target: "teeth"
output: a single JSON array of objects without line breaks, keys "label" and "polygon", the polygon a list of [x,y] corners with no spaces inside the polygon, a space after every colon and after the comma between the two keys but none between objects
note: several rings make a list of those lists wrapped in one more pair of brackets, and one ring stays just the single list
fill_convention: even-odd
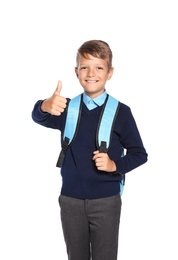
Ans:
[{"label": "teeth", "polygon": [[89,82],[94,83],[98,81],[94,80],[96,81],[92,80],[87,80],[87,82]]}]

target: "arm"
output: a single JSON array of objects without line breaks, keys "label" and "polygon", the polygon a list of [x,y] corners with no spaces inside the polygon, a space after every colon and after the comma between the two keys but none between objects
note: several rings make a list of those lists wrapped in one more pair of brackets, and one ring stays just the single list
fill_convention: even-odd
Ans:
[{"label": "arm", "polygon": [[135,120],[133,116],[130,108],[124,105],[123,104],[122,109],[122,110],[118,117],[118,122],[117,122],[119,125],[119,119],[122,124],[120,131],[120,141],[123,147],[126,151],[126,153],[123,157],[119,157],[115,162],[117,168],[116,173],[119,173],[124,174],[138,167],[147,162],[148,156],[148,155],[144,147],[140,134]]},{"label": "arm", "polygon": [[[114,129],[115,132],[117,132],[118,138],[115,138],[112,144],[108,153],[99,153],[99,151],[95,151],[94,154],[93,159],[98,170],[106,171],[107,172],[111,172],[114,174],[124,174],[134,169],[143,164],[147,161],[147,154],[142,142],[141,136],[140,135],[135,121],[131,112],[130,108],[123,104],[122,103],[119,113]],[[126,150],[126,154],[122,158],[120,153],[122,146]]]}]

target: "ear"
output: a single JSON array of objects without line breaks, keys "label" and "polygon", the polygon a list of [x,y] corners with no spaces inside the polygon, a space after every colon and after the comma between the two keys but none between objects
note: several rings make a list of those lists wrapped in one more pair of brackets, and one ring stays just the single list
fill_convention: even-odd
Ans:
[{"label": "ear", "polygon": [[112,76],[114,71],[114,67],[111,67],[108,73],[108,80],[110,80]]},{"label": "ear", "polygon": [[78,69],[79,68],[75,67],[75,73],[78,79]]}]

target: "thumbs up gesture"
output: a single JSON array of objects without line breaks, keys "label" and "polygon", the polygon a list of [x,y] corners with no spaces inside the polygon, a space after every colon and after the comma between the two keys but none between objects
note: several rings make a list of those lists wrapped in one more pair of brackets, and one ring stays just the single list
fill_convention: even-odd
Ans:
[{"label": "thumbs up gesture", "polygon": [[66,98],[61,96],[60,94],[62,87],[62,82],[60,81],[58,81],[57,87],[54,93],[53,94],[50,98],[44,100],[41,105],[41,109],[43,112],[47,112],[53,115],[59,116],[64,110],[66,107],[67,100]]}]

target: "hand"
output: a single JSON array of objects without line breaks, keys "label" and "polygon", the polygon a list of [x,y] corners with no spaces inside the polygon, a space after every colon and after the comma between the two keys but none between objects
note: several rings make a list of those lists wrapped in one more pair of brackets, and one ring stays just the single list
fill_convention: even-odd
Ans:
[{"label": "hand", "polygon": [[62,87],[62,82],[60,81],[58,81],[58,84],[56,89],[52,96],[50,98],[46,99],[42,102],[41,109],[43,112],[47,112],[53,115],[59,116],[64,110],[66,107],[67,100],[66,98],[61,96],[60,94]]},{"label": "hand", "polygon": [[95,166],[96,164],[97,169],[101,171],[112,172],[116,171],[116,166],[114,161],[110,159],[107,153],[101,153],[97,150],[98,151],[94,151],[93,155],[94,154],[93,159],[95,162]]}]

